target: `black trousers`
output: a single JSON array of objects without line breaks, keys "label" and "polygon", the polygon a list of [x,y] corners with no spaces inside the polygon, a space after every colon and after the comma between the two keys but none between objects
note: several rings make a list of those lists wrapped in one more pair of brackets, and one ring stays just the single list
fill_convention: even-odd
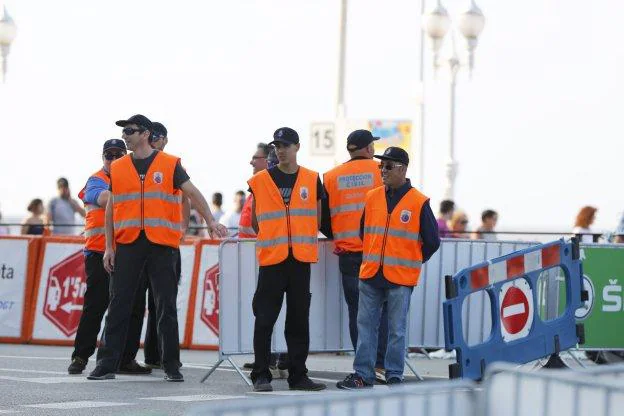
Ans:
[{"label": "black trousers", "polygon": [[[160,353],[158,343],[156,306],[153,292],[147,272],[143,269],[140,285],[134,300],[134,305],[127,336],[127,345],[122,357],[121,365],[126,364],[136,359],[137,354],[140,347],[140,339],[142,331],[147,297],[148,316],[144,348],[145,362],[155,364],[160,362]],[[177,278],[177,284],[179,285],[181,277],[181,260],[180,249],[176,250],[175,263]]]},{"label": "black trousers", "polygon": [[157,327],[159,346],[161,353],[161,362],[166,372],[179,368],[179,343],[176,301],[178,288],[175,263],[176,249],[151,243],[142,231],[136,241],[130,244],[118,244],[115,258],[115,269],[111,277],[110,292],[110,303],[101,346],[98,351],[98,366],[110,371],[115,371],[120,363],[128,332],[128,328],[136,294],[141,285],[142,272],[144,268],[154,291],[158,322]]},{"label": "black trousers", "polygon": [[83,309],[74,342],[74,350],[71,357],[79,357],[86,361],[92,356],[96,348],[97,338],[101,327],[101,323],[109,303],[109,275],[103,266],[103,253],[91,252],[85,255],[85,267],[87,288],[84,297]]},{"label": "black trousers", "polygon": [[290,255],[284,262],[270,266],[260,266],[257,287],[254,295],[252,307],[255,316],[254,341],[255,362],[251,375],[253,382],[260,377],[272,378],[269,368],[271,352],[271,339],[274,325],[278,317],[282,306],[284,293],[286,293],[286,301],[287,309],[284,335],[287,343],[289,362],[289,369],[288,383],[292,385],[297,382],[307,373],[306,362],[309,350],[309,315],[311,295],[310,290],[310,264],[300,262]]}]

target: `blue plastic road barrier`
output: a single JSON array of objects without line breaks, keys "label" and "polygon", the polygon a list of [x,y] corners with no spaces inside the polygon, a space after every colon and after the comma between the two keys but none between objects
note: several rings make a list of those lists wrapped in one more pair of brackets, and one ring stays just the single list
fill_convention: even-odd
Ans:
[{"label": "blue plastic road barrier", "polygon": [[[461,270],[454,276],[446,276],[446,300],[443,304],[443,315],[445,331],[445,346],[448,351],[455,349],[457,362],[449,366],[450,379],[459,377],[477,380],[482,379],[486,366],[495,361],[525,363],[555,354],[584,342],[583,324],[576,324],[574,313],[581,305],[586,295],[583,291],[582,276],[582,264],[580,259],[578,241],[574,238],[570,243],[562,240],[534,246]],[[462,318],[462,305],[468,296],[484,289],[490,298],[492,330],[490,337],[480,344],[469,347],[463,337]],[[538,281],[543,271],[559,266],[565,275],[566,295],[566,307],[564,312],[553,320],[542,321],[539,316],[537,296]]]}]

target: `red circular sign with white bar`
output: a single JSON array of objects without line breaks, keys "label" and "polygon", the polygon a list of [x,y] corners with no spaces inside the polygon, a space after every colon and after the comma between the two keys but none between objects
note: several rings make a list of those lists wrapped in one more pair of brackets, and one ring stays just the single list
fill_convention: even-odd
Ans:
[{"label": "red circular sign with white bar", "polygon": [[503,285],[501,288],[499,300],[500,304],[499,306],[501,333],[504,341],[507,342],[526,337],[529,333],[533,322],[533,300],[532,291],[528,283],[525,279],[516,279]]}]

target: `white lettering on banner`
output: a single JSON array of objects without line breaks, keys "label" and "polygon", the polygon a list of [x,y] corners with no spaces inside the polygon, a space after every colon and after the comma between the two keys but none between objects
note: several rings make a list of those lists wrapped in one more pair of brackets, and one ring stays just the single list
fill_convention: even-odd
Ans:
[{"label": "white lettering on banner", "polygon": [[609,279],[609,284],[603,288],[603,300],[602,311],[607,312],[618,312],[622,310],[622,286],[618,284],[618,279]]},{"label": "white lettering on banner", "polygon": [[340,190],[358,188],[371,187],[373,184],[373,174],[369,173],[364,174],[342,175],[338,177],[338,189]]},{"label": "white lettering on banner", "polygon": [[21,337],[23,318],[26,284],[28,268],[28,248],[29,240],[25,239],[0,239],[0,337],[15,338]]}]

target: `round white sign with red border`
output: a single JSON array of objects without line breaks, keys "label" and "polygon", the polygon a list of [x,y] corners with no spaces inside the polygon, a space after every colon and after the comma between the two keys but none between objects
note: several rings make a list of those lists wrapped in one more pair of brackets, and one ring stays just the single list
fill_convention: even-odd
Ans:
[{"label": "round white sign with red border", "polygon": [[526,279],[521,278],[506,283],[501,287],[499,299],[499,307],[501,334],[504,341],[508,342],[526,337],[530,332],[532,326],[534,313],[533,294],[530,286]]}]

